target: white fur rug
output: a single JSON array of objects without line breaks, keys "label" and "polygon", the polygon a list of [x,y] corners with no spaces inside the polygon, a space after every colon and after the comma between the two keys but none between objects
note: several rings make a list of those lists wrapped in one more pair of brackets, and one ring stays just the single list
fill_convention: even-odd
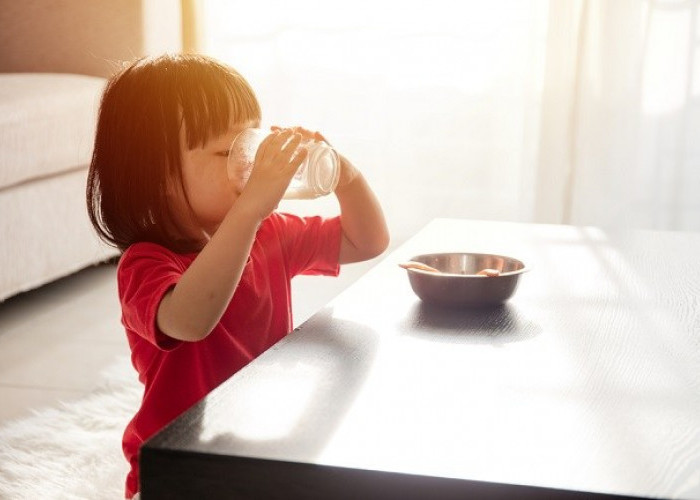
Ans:
[{"label": "white fur rug", "polygon": [[8,423],[0,429],[0,499],[48,499],[95,500],[124,498],[124,483],[128,468],[121,450],[121,439],[124,428],[138,407],[143,390],[127,357],[120,357],[117,361],[102,372],[102,378],[97,389],[84,399],[62,404],[58,407],[37,411],[32,417]]}]

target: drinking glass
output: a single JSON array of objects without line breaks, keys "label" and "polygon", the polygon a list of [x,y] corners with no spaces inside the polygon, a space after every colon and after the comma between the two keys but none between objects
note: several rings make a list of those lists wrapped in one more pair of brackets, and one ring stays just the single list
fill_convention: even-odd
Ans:
[{"label": "drinking glass", "polygon": [[[337,153],[325,142],[313,140],[302,140],[298,148],[305,148],[308,152],[306,157],[291,180],[290,184],[283,197],[285,199],[311,199],[330,194],[336,187],[339,179],[340,167]],[[227,166],[229,178],[234,182],[239,183],[241,187],[245,185],[253,168],[257,151],[260,145],[270,132],[257,128],[247,128],[240,132],[234,139],[230,148]]]}]

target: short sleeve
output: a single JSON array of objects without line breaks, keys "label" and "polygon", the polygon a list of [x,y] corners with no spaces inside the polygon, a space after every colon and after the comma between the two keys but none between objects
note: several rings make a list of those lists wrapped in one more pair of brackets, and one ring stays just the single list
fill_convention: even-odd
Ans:
[{"label": "short sleeve", "polygon": [[168,336],[158,329],[156,318],[158,307],[165,293],[176,284],[185,270],[184,264],[177,259],[173,253],[161,246],[149,243],[138,243],[129,248],[120,259],[117,275],[119,294],[122,310],[122,322],[126,329],[136,334],[161,350],[171,350],[181,343],[178,340]]},{"label": "short sleeve", "polygon": [[325,218],[320,216],[302,217],[291,214],[278,214],[284,237],[284,245],[291,277],[299,274],[337,276],[340,270],[339,259],[342,233],[340,221],[340,217]]}]

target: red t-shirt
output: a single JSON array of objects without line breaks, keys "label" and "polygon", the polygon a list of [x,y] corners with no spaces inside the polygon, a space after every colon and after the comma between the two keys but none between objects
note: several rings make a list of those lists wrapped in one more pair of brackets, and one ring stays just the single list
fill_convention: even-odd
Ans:
[{"label": "red t-shirt", "polygon": [[161,298],[173,286],[196,257],[196,253],[178,254],[154,243],[137,243],[128,248],[120,259],[117,275],[123,322],[131,350],[133,363],[145,388],[141,407],[126,428],[123,438],[123,451],[132,468],[126,480],[126,495],[129,499],[139,490],[138,467],[138,452],[142,443],[228,378],[291,331],[293,326],[290,291],[290,279],[297,274],[337,275],[339,271],[339,255],[341,231],[339,218],[299,217],[287,214],[274,213],[260,225],[247,263],[232,299],[218,324],[206,338],[198,342],[178,341],[160,332],[156,324],[156,312]]}]

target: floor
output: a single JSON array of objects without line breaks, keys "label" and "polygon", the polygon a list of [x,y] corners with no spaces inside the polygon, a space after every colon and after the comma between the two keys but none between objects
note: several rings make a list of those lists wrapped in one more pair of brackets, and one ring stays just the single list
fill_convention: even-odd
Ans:
[{"label": "floor", "polygon": [[[99,371],[120,355],[128,355],[128,348],[120,322],[120,316],[116,287],[116,265],[102,264],[81,271],[35,290],[13,297],[0,304],[0,424],[30,415],[32,410],[55,405],[60,401],[70,401],[83,397],[94,389]],[[298,277],[293,280],[295,326],[301,323],[377,262],[373,261],[344,267],[339,278],[315,277]]]},{"label": "floor", "polygon": [[0,304],[0,422],[28,415],[32,409],[53,405],[60,400],[65,401],[79,398],[94,389],[95,375],[118,355],[128,353],[128,348],[120,328],[118,303],[116,297],[115,266],[107,264],[87,269],[37,289],[11,298]]}]

